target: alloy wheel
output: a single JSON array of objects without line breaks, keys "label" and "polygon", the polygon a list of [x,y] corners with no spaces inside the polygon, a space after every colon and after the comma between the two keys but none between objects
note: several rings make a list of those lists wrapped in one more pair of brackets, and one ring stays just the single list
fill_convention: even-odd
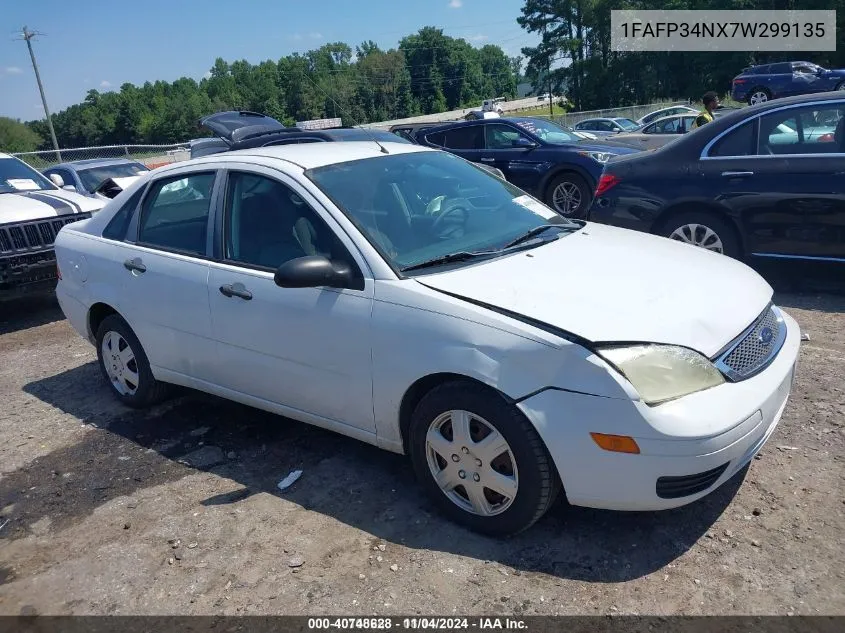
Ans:
[{"label": "alloy wheel", "polygon": [[768,101],[769,99],[768,95],[763,91],[756,91],[751,95],[750,104],[754,105]]},{"label": "alloy wheel", "polygon": [[120,395],[134,395],[138,389],[140,381],[139,371],[135,354],[130,345],[120,333],[110,330],[103,337],[101,347],[103,366],[112,385]]},{"label": "alloy wheel", "polygon": [[682,225],[675,229],[669,236],[672,239],[703,248],[720,254],[724,254],[724,246],[721,239],[717,233],[707,226],[700,224],[691,223]]},{"label": "alloy wheel", "polygon": [[432,421],[426,435],[426,458],[431,474],[445,496],[460,508],[470,513],[482,516],[492,516],[500,514],[508,509],[516,498],[518,487],[518,476],[515,457],[508,443],[499,431],[483,418],[465,410],[451,410],[440,415]]},{"label": "alloy wheel", "polygon": [[555,187],[552,197],[553,205],[558,212],[565,216],[570,216],[576,213],[580,207],[582,200],[580,189],[573,182],[563,182]]}]

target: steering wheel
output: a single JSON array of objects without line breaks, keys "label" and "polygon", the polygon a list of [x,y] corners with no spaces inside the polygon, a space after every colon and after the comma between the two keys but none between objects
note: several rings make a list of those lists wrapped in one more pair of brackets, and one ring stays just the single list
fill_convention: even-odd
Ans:
[{"label": "steering wheel", "polygon": [[435,218],[432,224],[432,230],[436,232],[441,228],[445,219],[451,216],[460,216],[461,218],[458,225],[449,230],[443,237],[455,237],[457,232],[462,232],[467,221],[469,213],[468,208],[468,201],[461,199],[454,199],[447,202],[441,199],[439,213]]}]

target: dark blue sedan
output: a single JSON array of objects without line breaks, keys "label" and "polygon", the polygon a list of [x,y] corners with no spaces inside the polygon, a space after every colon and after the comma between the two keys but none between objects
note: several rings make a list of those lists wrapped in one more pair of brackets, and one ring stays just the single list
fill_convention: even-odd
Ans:
[{"label": "dark blue sedan", "polygon": [[751,105],[765,102],[775,98],[826,92],[837,90],[845,90],[845,69],[829,70],[809,62],[796,61],[753,66],[746,69],[732,81],[732,98],[739,102],[746,102]]},{"label": "dark blue sedan", "polygon": [[422,131],[418,136],[420,143],[446,150],[470,161],[492,166],[502,171],[508,181],[543,201],[562,215],[569,217],[583,217],[591,203],[595,189],[605,163],[616,155],[638,153],[638,149],[607,141],[587,141],[546,119],[526,118],[499,118],[446,124]]}]

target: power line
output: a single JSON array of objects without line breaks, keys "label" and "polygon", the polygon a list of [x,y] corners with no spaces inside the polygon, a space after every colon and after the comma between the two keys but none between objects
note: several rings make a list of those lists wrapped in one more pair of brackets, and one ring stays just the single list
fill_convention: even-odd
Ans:
[{"label": "power line", "polygon": [[26,25],[22,29],[22,39],[26,41],[36,78],[37,83],[46,117],[48,127],[56,154],[59,162],[63,161],[62,160],[60,151],[46,99],[38,67],[32,46],[31,41],[35,36],[41,34],[29,30]]}]

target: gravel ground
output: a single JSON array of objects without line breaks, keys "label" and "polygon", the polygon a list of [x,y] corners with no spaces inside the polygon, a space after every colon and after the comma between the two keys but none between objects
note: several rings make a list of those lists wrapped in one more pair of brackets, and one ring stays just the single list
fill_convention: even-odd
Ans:
[{"label": "gravel ground", "polygon": [[[0,306],[0,605],[1,614],[450,614],[845,614],[845,463],[845,295],[805,291],[778,293],[776,298],[812,337],[803,344],[795,389],[777,432],[748,470],[697,504],[668,512],[624,514],[558,506],[530,531],[509,540],[496,541],[470,533],[440,518],[421,494],[405,459],[330,433],[200,394],[186,393],[147,413],[128,410],[113,400],[96,367],[94,349],[73,332],[51,300]],[[302,478],[283,494],[275,484],[294,469],[303,469]]]}]

